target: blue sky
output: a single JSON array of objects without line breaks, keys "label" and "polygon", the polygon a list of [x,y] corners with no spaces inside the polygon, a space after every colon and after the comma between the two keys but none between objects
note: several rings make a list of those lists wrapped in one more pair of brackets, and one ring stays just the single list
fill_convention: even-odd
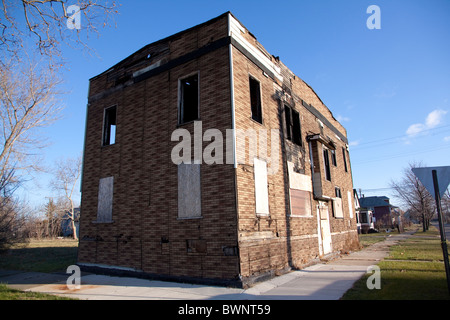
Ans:
[{"label": "blue sky", "polygon": [[[95,76],[147,44],[206,21],[229,10],[249,29],[270,53],[278,57],[298,76],[310,85],[347,130],[349,140],[354,186],[366,195],[385,195],[391,198],[390,181],[399,179],[410,161],[421,161],[428,166],[442,166],[450,164],[450,0],[414,0],[287,1],[246,0],[234,1],[148,1],[128,0],[123,2],[115,19],[116,27],[100,29],[100,37],[92,36],[87,44],[96,51],[98,57],[89,55],[83,51],[64,47],[63,52],[69,68],[64,77],[64,89],[71,91],[65,98],[64,118],[44,131],[52,144],[45,151],[45,163],[50,166],[58,158],[76,155],[82,153],[89,78]],[[46,183],[50,176],[44,174],[26,185],[25,196],[33,204],[46,202],[45,197],[54,195]],[[377,5],[381,10],[381,29],[368,30],[366,22],[371,15],[365,12],[370,5]]]}]

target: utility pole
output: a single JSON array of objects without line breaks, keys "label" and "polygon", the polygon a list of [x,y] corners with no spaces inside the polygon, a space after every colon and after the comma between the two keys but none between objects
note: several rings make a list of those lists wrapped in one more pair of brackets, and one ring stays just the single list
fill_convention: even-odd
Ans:
[{"label": "utility pole", "polygon": [[443,251],[443,255],[445,267],[447,282],[448,289],[450,295],[450,267],[449,262],[447,245],[445,232],[443,222],[441,206],[441,201],[440,197],[438,180],[437,175],[437,170],[432,170],[433,181],[434,187],[436,204],[439,223],[440,230],[441,246]]}]

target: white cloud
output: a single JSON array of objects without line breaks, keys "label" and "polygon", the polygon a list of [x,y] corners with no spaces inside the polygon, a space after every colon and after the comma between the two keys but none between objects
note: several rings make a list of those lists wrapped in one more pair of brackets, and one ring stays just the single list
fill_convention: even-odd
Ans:
[{"label": "white cloud", "polygon": [[413,124],[407,129],[406,134],[410,136],[414,136],[418,134],[427,128],[426,127],[424,124]]},{"label": "white cloud", "polygon": [[353,141],[349,142],[349,146],[351,147],[358,146],[360,142],[360,140],[355,140],[357,141]]},{"label": "white cloud", "polygon": [[337,115],[336,119],[337,121],[343,123],[341,122],[346,122],[350,121],[350,118],[339,115]]},{"label": "white cloud", "polygon": [[429,113],[426,117],[424,125],[423,123],[419,123],[415,124],[409,126],[406,132],[407,135],[411,137],[415,136],[420,133],[426,130],[432,129],[436,127],[443,122],[443,119],[447,111],[439,109],[436,109]]},{"label": "white cloud", "polygon": [[447,112],[447,111],[438,109],[433,111],[427,116],[426,121],[425,123],[428,128],[433,128],[439,125],[442,121],[444,116]]}]

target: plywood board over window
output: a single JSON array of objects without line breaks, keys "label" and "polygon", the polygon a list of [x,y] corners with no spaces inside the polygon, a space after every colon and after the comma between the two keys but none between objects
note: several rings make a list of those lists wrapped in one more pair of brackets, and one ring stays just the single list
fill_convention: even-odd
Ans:
[{"label": "plywood board over window", "polygon": [[290,190],[291,200],[291,215],[296,216],[311,216],[311,193],[307,191],[292,189]]},{"label": "plywood board over window", "polygon": [[292,162],[288,162],[290,196],[291,212],[291,216],[308,217],[312,216],[311,198],[312,190],[312,184],[311,177],[307,175],[296,172],[294,168],[294,164]]},{"label": "plywood board over window", "polygon": [[180,219],[201,218],[201,187],[200,164],[188,164],[182,163],[178,165],[178,218]]},{"label": "plywood board over window", "polygon": [[337,198],[333,198],[333,213],[335,218],[342,218],[344,217],[342,205],[342,198],[336,197]]},{"label": "plywood board over window", "polygon": [[350,191],[347,191],[348,204],[349,210],[349,217],[352,218],[353,218],[353,208],[352,199],[352,195]]},{"label": "plywood board over window", "polygon": [[254,170],[255,192],[256,214],[268,215],[269,213],[268,193],[267,166],[266,162],[257,158],[254,158]]},{"label": "plywood board over window", "polygon": [[97,219],[96,223],[107,223],[112,222],[113,197],[114,177],[110,177],[102,178],[99,182],[98,202]]}]

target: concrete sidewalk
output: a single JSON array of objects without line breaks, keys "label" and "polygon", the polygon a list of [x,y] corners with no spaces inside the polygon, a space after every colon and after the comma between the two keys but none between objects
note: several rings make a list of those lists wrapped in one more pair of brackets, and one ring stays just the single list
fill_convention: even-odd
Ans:
[{"label": "concrete sidewalk", "polygon": [[81,288],[77,290],[70,290],[66,284],[69,274],[51,274],[28,272],[0,271],[0,283],[8,283],[8,286],[22,290],[54,294],[74,298],[92,300],[234,300],[338,300],[359,279],[366,273],[369,266],[377,264],[388,255],[389,247],[395,244],[400,240],[408,237],[413,233],[394,234],[383,241],[375,244],[362,250],[345,255],[331,261],[317,264],[298,271],[293,271],[289,273],[258,284],[246,290],[241,289],[147,280],[142,279],[89,274],[83,275],[81,279]]}]

